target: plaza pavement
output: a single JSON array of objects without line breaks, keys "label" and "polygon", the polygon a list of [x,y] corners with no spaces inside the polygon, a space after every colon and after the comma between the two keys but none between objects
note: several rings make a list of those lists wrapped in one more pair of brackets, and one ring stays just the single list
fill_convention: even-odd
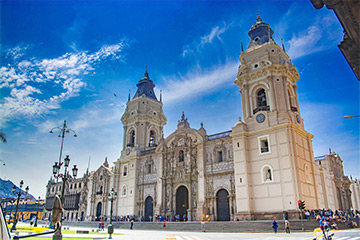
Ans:
[{"label": "plaza pavement", "polygon": [[[157,231],[145,230],[115,229],[115,233],[119,233],[122,235],[113,235],[113,240],[283,240],[310,240],[314,239],[313,232],[294,232],[290,234],[282,233],[228,233],[220,232],[222,233],[214,232],[183,232],[163,230],[155,230]],[[360,229],[341,230],[336,232],[333,240],[360,240]],[[108,235],[75,234],[63,234],[64,240],[68,237],[80,238],[91,238],[95,240],[108,239]],[[94,228],[80,227],[70,227],[70,230],[89,230],[90,233]],[[43,236],[49,237],[51,234]],[[27,226],[29,224],[23,224]],[[30,240],[32,238],[26,238]]]}]

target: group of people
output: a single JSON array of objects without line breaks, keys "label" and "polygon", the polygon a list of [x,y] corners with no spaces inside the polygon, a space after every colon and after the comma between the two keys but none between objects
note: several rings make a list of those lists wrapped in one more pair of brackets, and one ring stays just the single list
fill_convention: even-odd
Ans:
[{"label": "group of people", "polygon": [[[285,232],[289,234],[290,234],[290,222],[286,219],[284,220],[285,228]],[[278,225],[276,219],[275,217],[272,223],[272,227],[274,231],[274,233],[277,233],[278,229]]]}]

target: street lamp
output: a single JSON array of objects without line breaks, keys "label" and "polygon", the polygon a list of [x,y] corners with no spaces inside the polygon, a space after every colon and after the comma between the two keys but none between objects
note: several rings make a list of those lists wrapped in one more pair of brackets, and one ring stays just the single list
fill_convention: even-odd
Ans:
[{"label": "street lamp", "polygon": [[347,115],[343,117],[346,119],[350,119],[360,117],[360,115],[352,116]]},{"label": "street lamp", "polygon": [[20,182],[20,188],[18,192],[16,192],[16,186],[14,185],[12,189],[12,193],[18,196],[17,199],[15,211],[15,215],[13,224],[11,230],[11,232],[16,231],[17,217],[18,206],[21,195],[25,195],[26,196],[29,190],[29,189],[28,185],[25,189],[25,193],[23,193],[21,189],[22,189],[24,183],[22,179]]},{"label": "street lamp", "polygon": [[35,222],[34,227],[37,227],[37,222],[39,209],[40,199],[40,195],[38,198],[37,210]]},{"label": "street lamp", "polygon": [[[60,137],[62,138],[60,152],[58,164],[60,167],[62,164],[61,160],[62,158],[63,145],[64,143],[65,133],[70,133],[70,132],[74,133],[74,137],[77,137],[77,135],[75,131],[67,127],[66,120],[64,120],[64,123],[62,127],[55,127],[52,129],[51,129],[49,133],[53,133],[53,130],[60,130],[58,137]],[[57,179],[58,181],[58,178]]]},{"label": "street lamp", "polygon": [[111,207],[110,210],[110,225],[109,223],[108,228],[109,238],[107,239],[112,239],[112,233],[114,232],[114,228],[112,224],[112,219],[113,205],[113,201],[116,200],[117,196],[117,194],[112,187],[110,194],[109,192],[108,197],[108,198],[111,204],[110,207]]},{"label": "street lamp", "polygon": [[[53,166],[53,173],[54,177],[58,179],[60,177],[62,180],[62,188],[60,200],[61,200],[61,205],[64,206],[64,203],[65,197],[64,197],[66,182],[68,179],[75,178],[77,175],[78,169],[75,164],[74,167],[72,169],[72,177],[68,169],[70,161],[69,155],[66,155],[66,157],[64,160],[64,162],[59,162],[61,163],[55,162],[55,164]],[[53,235],[53,240],[61,240],[62,238],[62,236],[61,229],[58,231]],[[64,164],[64,173],[60,173],[60,169],[63,164]],[[61,225],[60,224],[60,229],[61,227]]]}]

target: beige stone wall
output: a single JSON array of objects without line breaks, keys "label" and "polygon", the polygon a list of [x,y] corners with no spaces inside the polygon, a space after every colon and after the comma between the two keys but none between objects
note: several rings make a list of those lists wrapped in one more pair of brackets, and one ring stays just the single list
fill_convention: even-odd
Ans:
[{"label": "beige stone wall", "polygon": [[358,180],[352,180],[351,182],[350,189],[352,193],[351,196],[352,205],[352,209],[356,210],[360,210],[360,181]]}]

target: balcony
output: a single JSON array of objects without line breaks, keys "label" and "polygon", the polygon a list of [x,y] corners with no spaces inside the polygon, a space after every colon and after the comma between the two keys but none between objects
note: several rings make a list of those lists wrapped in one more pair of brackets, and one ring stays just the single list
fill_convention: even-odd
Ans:
[{"label": "balcony", "polygon": [[295,107],[291,106],[291,111],[296,112],[298,112],[297,107]]},{"label": "balcony", "polygon": [[260,106],[258,107],[253,110],[253,114],[255,114],[260,111],[270,111],[270,106]]}]

